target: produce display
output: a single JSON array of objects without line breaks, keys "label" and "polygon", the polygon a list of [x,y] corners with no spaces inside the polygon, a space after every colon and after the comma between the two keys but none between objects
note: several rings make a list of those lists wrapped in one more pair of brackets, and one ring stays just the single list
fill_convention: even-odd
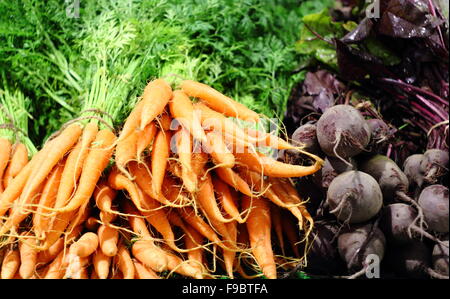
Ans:
[{"label": "produce display", "polygon": [[449,187],[449,142],[448,5],[441,1],[415,0],[348,1],[340,0],[223,1],[205,0],[59,2],[27,0],[0,3],[0,45],[0,279],[9,279],[354,279],[389,278],[448,279]]}]

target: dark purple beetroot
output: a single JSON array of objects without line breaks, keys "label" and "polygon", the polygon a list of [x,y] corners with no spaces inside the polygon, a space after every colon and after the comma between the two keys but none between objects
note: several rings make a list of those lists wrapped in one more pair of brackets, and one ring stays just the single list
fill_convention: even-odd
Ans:
[{"label": "dark purple beetroot", "polygon": [[337,237],[339,229],[337,225],[330,223],[316,223],[311,236],[312,244],[308,253],[308,262],[307,271],[316,274],[333,275],[346,269],[345,265],[339,257],[337,246]]},{"label": "dark purple beetroot", "polygon": [[421,168],[421,164],[425,156],[422,154],[413,154],[406,159],[403,165],[403,170],[408,179],[411,186],[416,186],[420,188],[422,185],[424,181],[424,177],[425,175]]},{"label": "dark purple beetroot", "polygon": [[324,164],[321,169],[321,170],[317,172],[313,175],[313,179],[316,184],[321,187],[327,189],[336,176],[344,172],[356,169],[356,163],[353,158],[349,158],[349,161],[353,167],[351,167],[346,163],[336,158],[332,157],[326,157],[324,160]]},{"label": "dark purple beetroot", "polygon": [[402,195],[406,195],[409,187],[409,182],[407,177],[394,161],[384,155],[376,155],[359,162],[358,169],[371,175],[378,183],[382,191],[385,202],[392,201],[397,197],[399,197],[399,191]]},{"label": "dark purple beetroot", "polygon": [[327,191],[327,204],[331,213],[334,214],[339,221],[351,223],[361,223],[369,220],[379,212],[383,203],[383,199],[381,190],[377,182],[372,176],[360,171],[355,171],[351,170],[343,173],[337,176],[331,183]]},{"label": "dark purple beetroot", "polygon": [[429,278],[428,269],[430,269],[431,263],[431,250],[424,242],[417,240],[413,240],[401,246],[391,246],[389,250],[389,262],[398,276],[410,278],[419,279]]},{"label": "dark purple beetroot", "polygon": [[432,256],[432,262],[434,271],[442,275],[449,276],[449,240],[443,242],[446,246],[441,245],[443,244],[436,244],[433,249]]},{"label": "dark purple beetroot", "polygon": [[349,228],[341,232],[338,238],[338,249],[340,257],[345,261],[349,272],[357,272],[366,267],[366,260],[368,256],[372,254],[377,256],[380,262],[383,260],[386,247],[386,241],[384,235],[380,229],[371,224],[367,224],[363,225],[357,225]]},{"label": "dark purple beetroot", "polygon": [[427,224],[429,229],[435,232],[442,233],[449,233],[449,192],[448,188],[442,185],[436,184],[424,188],[420,194],[418,201],[419,206],[422,208],[425,220]]},{"label": "dark purple beetroot", "polygon": [[369,126],[360,112],[350,105],[336,105],[327,109],[318,120],[317,125],[317,135],[318,141],[322,150],[326,155],[339,158],[344,160],[350,157],[352,157],[364,151],[370,140],[371,134]]},{"label": "dark purple beetroot", "polygon": [[449,155],[448,151],[437,149],[428,149],[424,154],[424,158],[421,163],[421,170],[425,176],[424,178],[427,183],[433,184],[437,182],[437,180],[448,172],[449,160]]}]

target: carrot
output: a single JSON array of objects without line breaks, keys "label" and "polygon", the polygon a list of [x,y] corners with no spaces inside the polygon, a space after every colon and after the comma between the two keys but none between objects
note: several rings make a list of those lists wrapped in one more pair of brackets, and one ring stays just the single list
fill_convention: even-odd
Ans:
[{"label": "carrot", "polygon": [[81,257],[86,257],[90,255],[96,251],[98,247],[99,243],[99,240],[97,234],[91,232],[87,232],[82,235],[76,242],[71,245],[69,249],[69,253]]},{"label": "carrot", "polygon": [[90,257],[81,257],[76,255],[70,254],[66,256],[65,255],[64,265],[68,265],[64,268],[66,268],[64,275],[64,278],[75,279],[83,279],[87,278],[87,273],[85,272],[86,268],[90,263]]},{"label": "carrot", "polygon": [[183,183],[187,190],[191,193],[195,193],[197,189],[197,176],[193,173],[192,166],[191,161],[192,163],[192,141],[190,135],[185,129],[181,129],[176,133],[175,138],[177,146],[177,152],[180,164],[181,164],[182,178]]},{"label": "carrot", "polygon": [[286,234],[288,240],[295,257],[299,258],[300,256],[298,248],[299,239],[298,228],[295,223],[292,222],[291,219],[290,215],[286,215],[282,222],[282,226],[283,230]]},{"label": "carrot", "polygon": [[269,147],[281,150],[296,149],[296,147],[283,139],[270,133],[267,133],[256,130],[249,128],[243,128],[244,132],[254,140],[252,143],[256,146],[261,147],[266,146],[264,147]]},{"label": "carrot", "polygon": [[171,134],[169,131],[159,130],[155,138],[151,154],[151,165],[152,181],[152,185],[153,193],[158,196],[161,192],[161,190],[167,166],[167,161],[170,155],[170,146]]},{"label": "carrot", "polygon": [[123,275],[123,279],[134,279],[135,277],[135,271],[134,264],[129,253],[129,252],[123,244],[122,243],[119,247],[116,258],[119,270],[121,271]]},{"label": "carrot", "polygon": [[156,121],[158,124],[160,129],[166,131],[172,130],[171,129],[172,121],[172,119],[167,111],[165,111],[161,114],[160,114]]},{"label": "carrot", "polygon": [[129,176],[128,172],[126,169],[127,164],[131,161],[136,160],[137,156],[136,157],[138,141],[140,135],[138,131],[135,131],[130,133],[128,137],[118,141],[116,146],[115,153],[115,162],[118,169],[125,174]]},{"label": "carrot", "polygon": [[230,168],[234,167],[235,163],[235,158],[232,152],[228,148],[221,135],[220,135],[215,132],[210,132],[206,134],[207,138],[207,145],[208,151],[212,158],[212,160],[216,165],[220,165],[221,167]]},{"label": "carrot", "polygon": [[117,216],[118,215],[113,213],[112,204],[113,200],[117,197],[117,191],[111,188],[107,183],[107,182],[102,180],[97,186],[94,192],[94,197],[96,205],[100,211],[100,219],[103,224],[107,225],[113,221],[114,221]]},{"label": "carrot", "polygon": [[142,130],[150,123],[159,115],[164,111],[164,109],[172,97],[172,90],[170,86],[162,79],[157,79],[148,83],[144,90],[142,98],[143,104],[141,115],[140,127]]},{"label": "carrot", "polygon": [[198,98],[204,101],[209,106],[213,109],[228,116],[237,118],[242,119],[248,121],[259,121],[259,115],[255,112],[249,109],[243,105],[224,95],[218,91],[207,85],[197,82],[190,80],[186,80],[181,83],[181,87],[184,92],[189,96]]},{"label": "carrot", "polygon": [[127,217],[129,223],[135,235],[140,239],[153,240],[153,238],[150,232],[147,227],[145,220],[141,217],[139,212],[136,208],[131,202],[127,201],[123,202],[123,208],[125,213],[128,214]]},{"label": "carrot", "polygon": [[[38,251],[28,242],[34,242],[31,240],[27,240],[25,239],[19,243],[20,262],[19,273],[21,278],[25,279],[29,279],[34,273],[35,269],[37,265],[37,257]],[[29,235],[25,233],[20,234],[24,237]],[[34,238],[31,235],[30,238]]]},{"label": "carrot", "polygon": [[133,263],[135,268],[136,278],[139,279],[160,279],[160,278],[157,273],[156,273],[151,269],[145,266],[137,260],[133,259]]},{"label": "carrot", "polygon": [[[76,143],[82,132],[82,127],[76,123],[75,124],[69,125],[59,136],[54,139],[52,143],[49,143],[43,148],[48,147],[48,152],[46,152],[46,156],[41,163],[34,165],[32,173],[30,175],[31,178],[25,186],[21,196],[21,205],[23,206],[30,202],[36,193],[38,188],[44,181],[53,168]],[[24,214],[23,219],[28,214]]]},{"label": "carrot", "polygon": [[204,176],[204,180],[200,184],[196,199],[200,205],[204,210],[209,220],[213,220],[225,223],[230,222],[235,220],[233,219],[226,219],[222,214],[222,212],[219,207],[214,193],[214,188],[210,173],[209,173]]},{"label": "carrot", "polygon": [[156,272],[161,272],[167,270],[169,261],[166,253],[161,249],[155,245],[153,241],[146,239],[142,240],[137,240],[132,246],[132,253],[135,258],[146,266],[150,268]]},{"label": "carrot", "polygon": [[149,212],[142,212],[142,214],[150,225],[151,225],[159,232],[170,247],[176,251],[182,251],[175,243],[175,235],[167,217],[167,211],[164,209],[162,209],[160,203],[150,197],[142,192],[141,196],[144,198],[144,205]]},{"label": "carrot", "polygon": [[50,217],[43,214],[49,212],[45,210],[48,207],[53,207],[54,203],[55,203],[58,190],[58,186],[60,185],[61,176],[64,169],[65,161],[61,161],[63,162],[57,165],[48,178],[43,188],[38,205],[36,211],[33,215],[33,228],[36,238],[43,239],[48,229],[50,221]]},{"label": "carrot", "polygon": [[[236,253],[236,251],[232,250],[223,249],[223,256],[225,267],[226,270],[229,277],[229,278],[233,279],[234,278],[233,271],[234,273],[234,268]],[[229,240],[233,245],[233,246],[237,247],[237,222],[235,221],[226,224],[229,235],[232,238]]]},{"label": "carrot", "polygon": [[182,260],[181,258],[170,252],[166,251],[165,254],[168,262],[167,265],[167,269],[169,270],[185,276],[190,277],[197,279],[203,279],[203,275],[201,271],[197,267],[193,266],[188,262]]},{"label": "carrot", "polygon": [[271,228],[270,207],[268,202],[262,199],[257,199],[255,200],[245,195],[242,200],[243,207],[246,209],[250,209],[250,214],[246,223],[251,247],[253,254],[264,275],[269,279],[277,279],[277,274],[276,265],[272,248],[271,239]]},{"label": "carrot", "polygon": [[109,164],[113,149],[112,145],[115,141],[116,137],[110,130],[104,129],[99,132],[87,157],[81,174],[78,187],[74,196],[68,204],[59,210],[61,212],[66,212],[75,210],[89,200],[93,193],[102,173]]},{"label": "carrot", "polygon": [[194,107],[191,100],[189,98],[182,90],[176,90],[173,92],[173,96],[169,103],[170,112],[173,118],[177,120],[182,126],[185,129],[192,135],[194,139],[198,140],[204,143],[206,142],[206,136],[204,131],[202,127],[200,118],[194,110]]},{"label": "carrot", "polygon": [[270,206],[271,216],[273,228],[277,237],[281,251],[283,256],[285,255],[284,239],[283,230],[283,223],[282,225],[283,220],[281,216],[281,212],[279,207],[273,204]]},{"label": "carrot", "polygon": [[217,177],[213,176],[212,179],[212,183],[214,187],[217,194],[218,201],[225,211],[234,219],[240,223],[244,223],[245,221],[241,216],[238,208],[237,201],[239,195],[236,191],[229,188],[227,184]]},{"label": "carrot", "polygon": [[193,173],[194,173],[199,177],[203,175],[204,173],[205,166],[209,160],[209,156],[207,153],[203,152],[193,152],[192,156],[192,160],[191,162]]},{"label": "carrot", "polygon": [[0,194],[4,191],[3,184],[3,179],[5,170],[10,162],[12,148],[12,144],[11,143],[8,139],[4,138],[0,138],[0,189]]},{"label": "carrot", "polygon": [[142,205],[142,198],[139,192],[138,187],[135,183],[120,173],[117,168],[113,168],[108,177],[108,182],[110,187],[116,190],[125,190],[128,194],[130,198],[135,205],[139,211],[145,211],[144,207]]},{"label": "carrot", "polygon": [[253,196],[252,191],[248,183],[238,174],[231,169],[229,168],[224,168],[220,167],[215,169],[215,172],[221,180],[231,186],[236,190],[248,196]]},{"label": "carrot", "polygon": [[192,267],[197,268],[200,273],[205,272],[204,265],[204,252],[203,248],[200,248],[204,241],[204,237],[189,225],[183,225],[185,232],[185,234],[183,238],[187,249],[189,250],[187,254],[188,260]]},{"label": "carrot", "polygon": [[19,268],[20,264],[20,256],[19,249],[16,248],[14,249],[11,248],[6,251],[1,267],[1,273],[0,275],[1,279],[12,279],[15,275]]},{"label": "carrot", "polygon": [[37,261],[37,265],[46,264],[54,260],[63,249],[65,245],[65,241],[64,237],[61,237],[51,246],[46,250],[38,251]]},{"label": "carrot", "polygon": [[316,161],[313,166],[308,166],[294,165],[281,162],[266,156],[261,153],[250,153],[236,152],[235,155],[237,162],[247,167],[251,170],[272,177],[301,177],[313,174],[318,171],[322,167],[323,163],[322,159],[316,156]]},{"label": "carrot", "polygon": [[27,148],[24,144],[20,143],[16,143],[12,152],[12,156],[10,161],[4,173],[3,180],[3,186],[5,190],[11,182],[28,163],[29,161],[28,156],[28,152]]},{"label": "carrot", "polygon": [[14,201],[20,196],[27,181],[30,175],[35,164],[39,162],[45,154],[45,152],[41,151],[34,156],[31,160],[22,170],[11,182],[8,186],[4,191],[4,192],[0,194],[0,217],[4,215],[11,207]]},{"label": "carrot", "polygon": [[66,271],[65,254],[64,250],[61,250],[60,252],[54,260],[50,263],[44,276],[44,279],[61,279],[63,278]]},{"label": "carrot", "polygon": [[103,225],[101,225],[98,229],[97,233],[99,241],[99,245],[101,250],[106,256],[110,256],[111,257],[116,255],[118,251],[118,246],[119,232],[117,228],[109,226]]},{"label": "carrot", "polygon": [[85,228],[89,231],[96,231],[100,225],[99,221],[96,217],[92,216],[86,220],[84,224]]},{"label": "carrot", "polygon": [[67,204],[67,203],[72,196],[80,176],[86,159],[89,153],[91,144],[95,139],[98,133],[98,125],[94,122],[90,122],[84,127],[82,135],[80,139],[68,156],[65,165],[64,170],[61,176],[61,180],[55,204],[55,208],[60,208]]},{"label": "carrot", "polygon": [[177,210],[177,211],[183,220],[190,225],[210,241],[214,243],[218,243],[220,245],[222,241],[220,239],[214,230],[198,215],[196,215],[194,209],[190,207],[186,207]]},{"label": "carrot", "polygon": [[111,262],[111,257],[104,254],[102,250],[98,250],[94,253],[93,257],[93,261],[94,271],[99,279],[107,279],[109,275]]},{"label": "carrot", "polygon": [[157,127],[155,123],[156,122],[151,122],[151,123],[147,125],[143,131],[139,131],[137,135],[138,135],[138,138],[136,146],[136,156],[139,162],[141,160],[141,156],[145,149],[148,148],[154,139],[157,131]]}]

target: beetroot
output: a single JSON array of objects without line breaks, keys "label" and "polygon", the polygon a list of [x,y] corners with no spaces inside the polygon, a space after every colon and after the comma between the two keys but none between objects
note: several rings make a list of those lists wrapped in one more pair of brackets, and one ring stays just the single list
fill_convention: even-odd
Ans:
[{"label": "beetroot", "polygon": [[347,164],[336,158],[332,157],[326,157],[324,160],[324,164],[319,172],[317,172],[313,175],[313,179],[317,185],[325,189],[327,189],[336,176],[344,172],[356,169],[356,162],[351,158],[349,158],[350,162],[353,167],[351,167]]},{"label": "beetroot", "polygon": [[425,220],[430,230],[440,233],[449,233],[449,192],[448,188],[442,185],[436,184],[424,188],[420,194],[418,201],[419,206],[422,208]]},{"label": "beetroot", "polygon": [[321,151],[317,136],[317,126],[311,123],[307,123],[297,128],[292,135],[291,139],[293,144],[297,146],[304,146],[304,150],[317,155],[321,155]]},{"label": "beetroot", "polygon": [[438,178],[444,175],[448,172],[449,159],[449,155],[448,151],[437,149],[428,149],[424,154],[424,158],[421,163],[421,170],[425,175],[425,181],[428,183],[433,184],[437,182]]},{"label": "beetroot", "polygon": [[442,275],[449,276],[449,240],[443,242],[446,246],[441,245],[443,244],[436,244],[433,249],[432,256],[432,262],[434,271]]},{"label": "beetroot", "polygon": [[398,197],[399,193],[405,194],[408,190],[409,186],[409,182],[407,177],[394,161],[386,156],[382,155],[375,155],[370,158],[366,159],[359,164],[359,170],[367,173],[374,177],[377,182],[378,182],[383,193],[384,200],[391,201],[396,197]]},{"label": "beetroot", "polygon": [[400,244],[408,242],[415,238],[420,238],[424,237],[430,239],[431,241],[441,243],[441,241],[423,229],[422,223],[416,224],[421,219],[416,209],[409,205],[404,203],[397,203],[386,206],[383,210],[380,226],[388,240],[393,243]]},{"label": "beetroot", "polygon": [[317,125],[317,135],[318,141],[322,150],[326,155],[342,159],[346,159],[362,152],[369,143],[371,134],[369,126],[360,112],[350,105],[336,105],[327,109],[318,120]]},{"label": "beetroot", "polygon": [[365,225],[357,225],[349,228],[341,233],[338,238],[338,250],[341,257],[346,263],[349,272],[359,271],[367,266],[366,263],[366,258],[371,254],[378,256],[380,262],[384,258],[386,243],[384,235],[380,229],[370,223]]},{"label": "beetroot", "polygon": [[337,176],[331,183],[327,191],[327,200],[326,202],[330,210],[330,213],[334,214],[338,220],[350,223],[362,223],[374,217],[381,209],[383,202],[382,193],[380,187],[373,177],[361,171],[355,171],[351,170],[343,173]]},{"label": "beetroot", "polygon": [[411,186],[415,185],[416,186],[420,188],[422,185],[424,181],[424,177],[425,175],[421,168],[421,164],[425,157],[423,154],[413,154],[406,159],[403,165],[403,170],[408,179]]},{"label": "beetroot", "polygon": [[431,252],[427,245],[421,241],[417,240],[413,240],[401,246],[392,246],[390,250],[388,259],[391,266],[393,266],[394,271],[399,275],[410,278],[421,279],[429,277],[427,272],[431,265]]}]

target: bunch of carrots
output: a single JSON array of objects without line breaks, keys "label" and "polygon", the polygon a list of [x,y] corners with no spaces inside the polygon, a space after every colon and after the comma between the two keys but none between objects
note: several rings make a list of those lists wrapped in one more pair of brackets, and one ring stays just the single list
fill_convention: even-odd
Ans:
[{"label": "bunch of carrots", "polygon": [[[0,176],[4,190],[0,190],[0,245],[1,279],[47,278],[150,279],[170,277],[173,273],[190,278],[216,278],[223,274],[231,278],[238,274],[245,278],[263,276],[275,279],[280,268],[290,267],[305,260],[308,244],[308,238],[314,223],[290,178],[311,175],[321,168],[323,161],[318,157],[306,152],[275,135],[240,126],[235,120],[258,124],[261,116],[209,86],[195,81],[183,80],[175,90],[164,79],[156,79],[147,84],[140,99],[117,134],[109,127],[100,127],[97,119],[93,118],[88,122],[73,121],[67,124],[47,141],[41,150],[21,164],[13,174]],[[299,150],[312,162],[306,166],[285,164],[260,152],[260,148]],[[2,154],[0,163],[12,165],[15,160]],[[300,254],[299,248],[305,248],[304,254]],[[286,256],[286,251],[292,253],[292,257]],[[255,274],[247,274],[250,268]]]}]

